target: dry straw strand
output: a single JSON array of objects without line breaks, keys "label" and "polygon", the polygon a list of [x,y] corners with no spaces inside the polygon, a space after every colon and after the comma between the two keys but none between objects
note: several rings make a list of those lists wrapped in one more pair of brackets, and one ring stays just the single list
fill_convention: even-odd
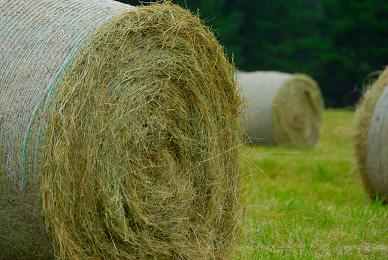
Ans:
[{"label": "dry straw strand", "polygon": [[[237,221],[240,210],[238,191],[238,147],[240,143],[240,101],[234,76],[234,67],[225,59],[224,51],[208,28],[195,16],[173,4],[163,3],[131,9],[120,5],[116,14],[108,13],[111,18],[95,28],[85,39],[76,55],[61,75],[52,93],[38,110],[37,119],[31,121],[31,112],[24,125],[33,122],[28,140],[26,159],[31,180],[25,187],[41,205],[50,238],[54,244],[54,252],[57,257],[67,259],[103,258],[108,259],[205,259],[220,259],[228,256],[232,248]],[[7,165],[7,150],[1,150],[2,159]],[[20,171],[21,165],[14,163],[14,168]],[[81,6],[85,1],[71,1]],[[1,137],[7,137],[6,132],[1,132]]]}]

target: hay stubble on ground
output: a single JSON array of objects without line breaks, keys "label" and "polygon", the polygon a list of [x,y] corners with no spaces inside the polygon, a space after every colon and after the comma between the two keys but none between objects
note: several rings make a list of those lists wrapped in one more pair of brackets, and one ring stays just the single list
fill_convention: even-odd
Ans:
[{"label": "hay stubble on ground", "polygon": [[378,201],[373,203],[364,191],[362,182],[357,169],[352,143],[352,139],[354,132],[354,112],[342,110],[329,110],[324,113],[321,139],[314,151],[292,151],[282,148],[258,147],[244,147],[241,161],[245,175],[244,182],[248,184],[247,191],[247,205],[245,213],[243,235],[240,239],[239,251],[234,255],[234,259],[388,259],[388,234],[387,230],[388,222],[388,209]]}]

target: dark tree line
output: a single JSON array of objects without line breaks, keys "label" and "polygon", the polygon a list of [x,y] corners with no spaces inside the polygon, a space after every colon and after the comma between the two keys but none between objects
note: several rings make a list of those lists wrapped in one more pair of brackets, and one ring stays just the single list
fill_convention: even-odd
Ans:
[{"label": "dark tree line", "polygon": [[[381,70],[388,62],[388,0],[296,0],[292,1],[286,0],[174,0],[173,2],[190,9],[195,13],[199,13],[206,23],[214,29],[218,38],[226,47],[228,54],[233,57],[237,67],[242,70],[274,70],[304,73],[310,75],[318,81],[323,93],[326,105],[336,107],[353,106],[358,99],[365,84],[371,81],[375,76],[374,72]],[[139,5],[139,0],[120,0],[133,5]]]}]

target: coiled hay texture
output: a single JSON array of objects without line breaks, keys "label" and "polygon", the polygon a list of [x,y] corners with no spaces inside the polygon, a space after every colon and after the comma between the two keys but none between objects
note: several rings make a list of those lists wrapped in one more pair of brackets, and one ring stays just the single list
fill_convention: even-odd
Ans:
[{"label": "coiled hay texture", "polygon": [[[216,259],[227,257],[231,249],[239,213],[238,182],[238,147],[240,143],[240,101],[234,76],[234,68],[225,57],[223,48],[219,45],[211,31],[195,16],[173,4],[163,3],[134,8],[113,1],[81,0],[60,1],[56,0],[17,1],[3,0],[0,7],[0,35],[0,58],[1,144],[2,178],[10,188],[1,190],[0,197],[16,197],[31,198],[25,216],[15,219],[11,210],[0,216],[1,225],[23,226],[25,233],[16,238],[14,234],[2,234],[0,246],[4,258],[16,256],[15,250],[23,251],[23,240],[35,241],[35,247],[52,257],[43,222],[44,218],[55,256],[64,259]],[[8,207],[22,207],[27,204],[21,202]],[[32,225],[37,226],[33,231],[24,227]]]},{"label": "coiled hay texture", "polygon": [[248,138],[248,142],[253,144],[276,145],[298,148],[313,148],[319,139],[320,127],[322,118],[323,106],[323,100],[318,86],[316,82],[308,76],[299,74],[289,74],[280,72],[268,71],[258,71],[254,72],[238,72],[238,81],[245,101],[246,131]]},{"label": "coiled hay texture", "polygon": [[388,166],[386,158],[388,158],[388,145],[387,141],[388,129],[388,115],[387,111],[388,93],[388,68],[381,73],[379,78],[368,88],[364,94],[360,103],[357,108],[356,115],[356,134],[354,139],[356,155],[357,156],[359,171],[362,177],[365,188],[373,200],[379,197],[383,202],[388,203]]}]

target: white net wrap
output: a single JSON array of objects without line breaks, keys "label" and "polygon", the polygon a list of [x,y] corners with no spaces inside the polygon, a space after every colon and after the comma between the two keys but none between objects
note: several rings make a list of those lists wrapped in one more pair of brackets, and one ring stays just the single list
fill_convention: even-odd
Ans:
[{"label": "white net wrap", "polygon": [[32,124],[39,119],[39,115],[44,111],[43,107],[60,74],[86,37],[108,20],[131,7],[118,2],[106,0],[0,0],[0,157],[0,162],[5,163],[7,174],[13,183],[23,189],[28,179],[34,178],[34,162],[37,158],[26,157],[27,150],[33,154],[37,154],[38,142],[32,143],[28,140],[39,140],[39,138],[29,138],[39,134],[39,124]]}]

